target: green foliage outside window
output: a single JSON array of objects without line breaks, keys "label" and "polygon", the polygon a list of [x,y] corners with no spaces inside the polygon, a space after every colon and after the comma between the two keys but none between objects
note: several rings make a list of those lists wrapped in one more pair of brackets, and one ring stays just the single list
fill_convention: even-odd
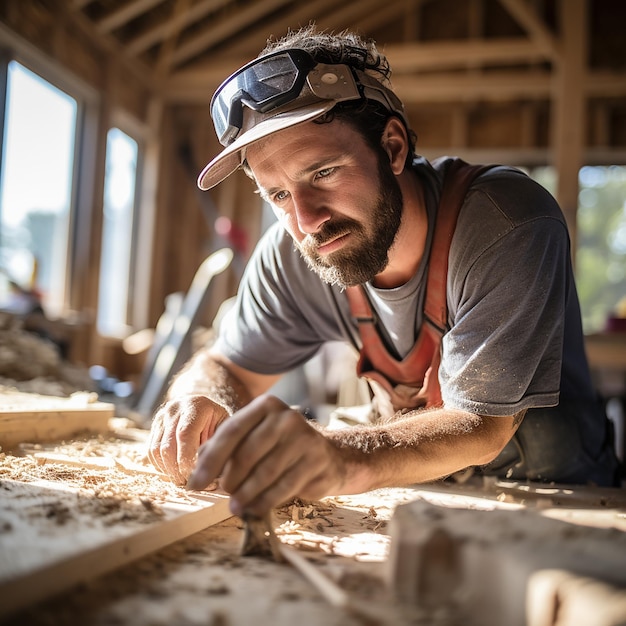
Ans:
[{"label": "green foliage outside window", "polygon": [[[579,176],[580,189],[577,217],[577,247],[575,257],[576,282],[582,309],[584,331],[588,333],[604,330],[608,315],[626,315],[623,311],[626,300],[626,166],[586,166],[581,169]],[[535,168],[530,174],[553,194],[556,187],[556,178],[553,168]]]}]

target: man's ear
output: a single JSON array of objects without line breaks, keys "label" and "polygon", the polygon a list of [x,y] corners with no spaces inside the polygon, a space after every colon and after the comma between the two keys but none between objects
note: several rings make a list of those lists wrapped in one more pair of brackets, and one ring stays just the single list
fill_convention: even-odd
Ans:
[{"label": "man's ear", "polygon": [[394,174],[399,175],[404,169],[405,164],[409,148],[409,143],[406,129],[400,119],[392,115],[387,122],[382,136],[381,145],[389,157],[391,167]]}]

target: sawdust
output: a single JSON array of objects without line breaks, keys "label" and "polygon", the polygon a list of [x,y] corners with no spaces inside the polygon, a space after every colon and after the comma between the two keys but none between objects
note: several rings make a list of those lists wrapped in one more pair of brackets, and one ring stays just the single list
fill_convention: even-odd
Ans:
[{"label": "sawdust", "polygon": [[63,359],[58,345],[34,332],[24,328],[24,320],[17,316],[4,312],[0,312],[0,385],[25,392],[64,397],[70,395],[74,392],[93,390],[94,386],[85,367],[72,364]]},{"label": "sawdust", "polygon": [[44,481],[73,488],[72,492],[60,490],[55,491],[53,500],[34,504],[20,513],[32,518],[46,518],[59,525],[64,525],[88,515],[103,518],[106,525],[130,521],[149,524],[163,517],[162,503],[173,500],[191,501],[186,490],[173,484],[158,474],[127,472],[115,467],[103,469],[69,465],[35,457],[33,453],[44,451],[50,453],[83,460],[90,459],[123,458],[134,464],[145,466],[147,471],[151,467],[145,455],[143,445],[113,437],[94,437],[52,446],[33,445],[24,447],[30,453],[20,457],[0,452],[0,494],[18,490],[16,483],[26,484]]}]

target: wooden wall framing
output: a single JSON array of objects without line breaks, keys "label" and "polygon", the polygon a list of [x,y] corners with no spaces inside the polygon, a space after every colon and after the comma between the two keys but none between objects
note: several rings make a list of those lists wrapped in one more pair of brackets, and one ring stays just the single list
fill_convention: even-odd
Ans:
[{"label": "wooden wall framing", "polygon": [[[302,3],[291,0],[163,0],[159,3],[134,0],[8,0],[0,5],[0,45],[11,54],[45,58],[48,65],[86,86],[91,95],[80,165],[80,182],[76,197],[78,218],[70,306],[91,320],[83,359],[95,363],[104,348],[92,322],[97,305],[106,131],[121,110],[144,128],[142,143],[145,155],[140,222],[140,258],[136,278],[139,293],[135,327],[155,325],[169,293],[186,290],[202,260],[221,243],[210,223],[218,212],[246,230],[252,245],[261,230],[260,202],[244,175],[236,175],[204,196],[195,189],[195,174],[219,149],[207,114],[210,95],[223,78],[258,52],[269,35],[277,36],[312,19],[326,29],[353,28],[381,42],[394,70],[393,81],[418,135],[418,151],[430,157],[453,153],[475,161],[495,161],[525,165],[553,164],[559,172],[558,195],[574,238],[579,166],[586,163],[626,163],[626,44],[618,26],[626,16],[626,4],[616,0],[392,0],[383,4],[377,0],[337,3],[325,0]],[[229,285],[219,294],[220,301],[234,293],[238,278],[235,264]],[[244,262],[250,248],[240,255]]]}]

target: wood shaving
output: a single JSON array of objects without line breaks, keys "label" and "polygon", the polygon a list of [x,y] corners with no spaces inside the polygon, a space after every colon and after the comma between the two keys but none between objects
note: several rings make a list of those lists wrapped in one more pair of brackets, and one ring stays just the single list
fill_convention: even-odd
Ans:
[{"label": "wood shaving", "polygon": [[[22,514],[38,517],[44,515],[60,524],[65,524],[72,518],[90,514],[106,519],[106,524],[129,520],[142,523],[150,523],[164,515],[160,506],[163,502],[180,501],[193,502],[187,491],[156,474],[129,473],[115,467],[107,469],[96,469],[42,460],[30,455],[22,456],[0,453],[0,493],[15,490],[16,486],[11,481],[30,483],[45,481],[71,487],[86,498],[77,498],[74,492],[54,491],[54,502],[46,501],[42,508],[35,505],[28,511],[22,511]],[[150,466],[145,455],[144,447],[136,442],[131,443],[117,438],[102,437],[80,440],[53,446],[29,446],[34,450],[44,450],[77,458],[123,457],[133,463]]]}]

